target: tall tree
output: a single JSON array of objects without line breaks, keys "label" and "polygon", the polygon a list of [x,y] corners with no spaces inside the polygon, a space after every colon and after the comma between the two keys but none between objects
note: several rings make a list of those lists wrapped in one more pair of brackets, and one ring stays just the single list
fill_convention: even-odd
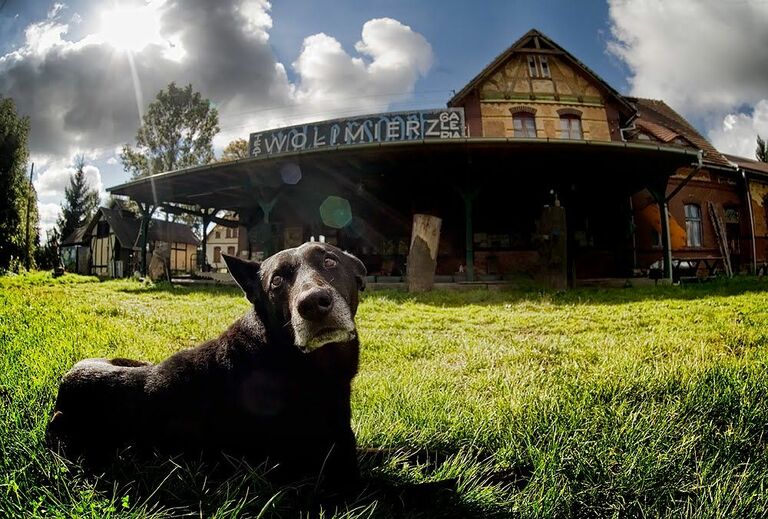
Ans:
[{"label": "tall tree", "polygon": [[762,162],[768,162],[768,144],[763,140],[759,134],[757,136],[756,159]]},{"label": "tall tree", "polygon": [[176,169],[210,163],[214,158],[212,142],[214,136],[219,131],[217,111],[208,100],[203,98],[200,93],[193,91],[191,84],[181,89],[172,81],[165,90],[161,90],[144,115],[142,124],[136,135],[136,148],[132,147],[128,144],[124,145],[120,158],[125,169],[131,173],[134,179]]},{"label": "tall tree", "polygon": [[27,202],[30,195],[27,174],[29,119],[25,117],[19,117],[12,99],[0,96],[0,191],[4,199],[0,206],[0,270],[17,269],[25,260],[25,249],[26,235],[25,231]]},{"label": "tall tree", "polygon": [[230,142],[224,149],[220,161],[221,162],[231,161],[246,158],[249,156],[248,149],[248,143],[245,139],[239,138]]},{"label": "tall tree", "polygon": [[75,157],[74,167],[76,172],[71,176],[69,184],[65,189],[65,198],[58,221],[58,229],[61,239],[65,239],[79,227],[87,223],[99,207],[99,194],[97,189],[89,187],[87,181],[84,170],[86,165],[84,157],[80,155]]},{"label": "tall tree", "polygon": [[35,257],[38,268],[43,269],[53,269],[59,266],[59,251],[60,237],[58,229],[54,228],[48,230],[46,242],[44,245],[38,247],[36,251]]}]

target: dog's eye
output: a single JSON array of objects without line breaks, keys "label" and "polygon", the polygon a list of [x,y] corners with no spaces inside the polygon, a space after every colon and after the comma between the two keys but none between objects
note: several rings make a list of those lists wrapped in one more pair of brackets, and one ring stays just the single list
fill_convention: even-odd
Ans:
[{"label": "dog's eye", "polygon": [[283,283],[283,277],[278,275],[275,275],[271,280],[271,287],[274,289],[279,288]]},{"label": "dog's eye", "polygon": [[328,269],[331,269],[336,267],[337,265],[337,261],[332,258],[328,257],[324,259],[324,267]]}]

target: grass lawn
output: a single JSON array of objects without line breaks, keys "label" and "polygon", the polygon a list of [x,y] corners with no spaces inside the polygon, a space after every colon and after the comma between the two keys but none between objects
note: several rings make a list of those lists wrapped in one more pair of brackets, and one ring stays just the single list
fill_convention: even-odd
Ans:
[{"label": "grass lawn", "polygon": [[[768,511],[768,282],[751,278],[686,287],[573,291],[563,294],[528,292],[439,292],[416,297],[396,292],[367,292],[357,317],[362,347],[361,370],[353,385],[353,424],[360,446],[394,448],[386,459],[362,459],[364,475],[397,485],[457,478],[456,491],[410,504],[406,516],[593,517],[759,517]],[[238,467],[225,478],[216,478],[191,460],[162,460],[136,467],[129,461],[103,477],[96,477],[52,455],[42,441],[60,377],[79,358],[122,356],[156,361],[216,335],[247,309],[247,302],[235,288],[177,288],[126,281],[99,282],[70,275],[58,280],[37,276],[0,278],[0,517],[61,516],[293,516],[314,506],[299,487],[274,487],[262,479],[263,468]],[[320,511],[327,517],[386,517],[395,510],[392,496],[372,493],[335,510]]]}]

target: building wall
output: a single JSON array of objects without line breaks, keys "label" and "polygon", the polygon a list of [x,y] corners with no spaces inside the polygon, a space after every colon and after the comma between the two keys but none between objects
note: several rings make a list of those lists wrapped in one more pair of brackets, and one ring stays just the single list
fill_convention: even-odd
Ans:
[{"label": "building wall", "polygon": [[171,244],[170,251],[170,267],[172,272],[185,272],[190,273],[196,270],[197,247],[193,244],[175,242]]},{"label": "building wall", "polygon": [[[668,203],[673,258],[700,257],[718,257],[722,255],[708,208],[709,203],[714,204],[715,210],[726,225],[729,249],[734,270],[747,270],[751,263],[751,232],[748,212],[743,199],[743,186],[734,174],[704,169],[686,184]],[[659,241],[654,242],[654,238],[661,239],[661,224],[658,207],[649,192],[645,191],[632,196],[636,229],[635,235],[639,268],[645,268],[662,258],[662,248]],[[695,204],[701,208],[702,247],[689,247],[687,244],[685,204]],[[684,179],[690,170],[683,168],[670,179],[667,191],[668,196]],[[728,224],[725,214],[725,208],[733,209],[730,214],[738,214],[738,222]]]},{"label": "building wall", "polygon": [[218,248],[221,254],[225,254],[240,255],[240,235],[245,232],[244,227],[230,228],[217,224],[208,234],[206,246],[206,261],[212,268],[217,270],[226,268],[222,257],[217,263],[215,255],[216,248]]},{"label": "building wall", "polygon": [[[601,87],[591,78],[557,55],[546,54],[552,78],[529,78],[528,53],[514,55],[479,87],[479,100],[483,137],[514,137],[513,114],[518,111],[535,111],[537,138],[560,138],[560,115],[557,110],[570,109],[581,112],[583,139],[606,141],[618,139],[618,118],[610,127],[608,113],[617,114],[602,93]],[[469,96],[464,101],[465,110],[472,114],[476,100]],[[469,118],[471,130],[472,119],[470,114]]]},{"label": "building wall", "polygon": [[754,219],[756,256],[758,264],[762,264],[768,262],[768,182],[750,178],[749,182],[750,200]]}]

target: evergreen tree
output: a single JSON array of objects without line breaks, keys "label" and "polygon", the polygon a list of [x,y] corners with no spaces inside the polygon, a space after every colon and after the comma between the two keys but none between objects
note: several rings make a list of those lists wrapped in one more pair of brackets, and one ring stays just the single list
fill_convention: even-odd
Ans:
[{"label": "evergreen tree", "polygon": [[763,140],[758,133],[757,137],[756,160],[763,162],[768,162],[768,144]]},{"label": "evergreen tree", "polygon": [[50,270],[56,268],[59,264],[59,252],[60,238],[59,231],[55,228],[48,231],[45,245],[38,247],[36,253],[35,258],[38,268],[46,270]]},{"label": "evergreen tree", "polygon": [[62,206],[62,212],[58,220],[58,231],[61,239],[65,239],[79,227],[87,223],[99,207],[99,194],[97,190],[88,186],[84,170],[86,164],[83,156],[76,156],[74,165],[75,171],[71,177],[69,185],[65,189],[65,200]]},{"label": "evergreen tree", "polygon": [[[0,96],[0,192],[4,198],[0,206],[0,270],[16,269],[23,264],[26,257],[25,251],[26,239],[26,211],[28,198],[30,195],[27,174],[29,120],[25,117],[19,117],[12,99]],[[36,199],[32,203],[36,211]],[[34,238],[29,241],[34,244]]]}]

